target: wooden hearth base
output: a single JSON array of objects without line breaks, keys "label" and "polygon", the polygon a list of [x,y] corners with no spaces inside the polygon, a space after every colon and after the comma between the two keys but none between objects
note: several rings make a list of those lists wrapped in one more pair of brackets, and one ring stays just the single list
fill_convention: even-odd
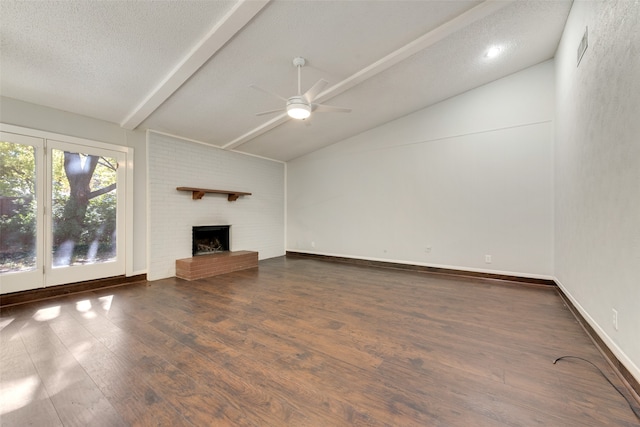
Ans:
[{"label": "wooden hearth base", "polygon": [[218,275],[240,270],[258,267],[258,252],[246,251],[238,251],[236,252],[227,252],[211,254],[176,260],[176,277],[189,280],[194,280]]}]

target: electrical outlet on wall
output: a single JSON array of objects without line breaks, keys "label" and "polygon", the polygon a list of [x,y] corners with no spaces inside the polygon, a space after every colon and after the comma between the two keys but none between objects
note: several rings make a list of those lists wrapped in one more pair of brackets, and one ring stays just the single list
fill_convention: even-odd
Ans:
[{"label": "electrical outlet on wall", "polygon": [[492,261],[492,256],[490,255],[485,255],[485,263],[490,264]]},{"label": "electrical outlet on wall", "polygon": [[618,331],[618,312],[616,309],[612,308],[612,320],[613,326],[616,331]]}]

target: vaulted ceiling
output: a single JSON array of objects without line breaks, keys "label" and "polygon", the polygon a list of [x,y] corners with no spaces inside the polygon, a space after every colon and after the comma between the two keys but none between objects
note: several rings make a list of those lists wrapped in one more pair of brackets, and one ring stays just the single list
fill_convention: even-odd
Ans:
[{"label": "vaulted ceiling", "polygon": [[[0,95],[117,123],[125,129],[152,129],[226,148],[279,160],[290,160],[553,57],[571,6],[570,0],[461,1],[377,1],[254,0],[168,1],[26,1],[2,0],[0,4]],[[287,98],[297,93],[297,71],[291,60],[299,55],[308,61],[301,71],[303,92],[321,78],[330,82],[317,98],[324,103],[351,108],[351,113],[314,113],[304,121],[290,119],[285,112],[256,117],[255,113],[285,107],[283,100],[249,87],[252,83]],[[488,58],[485,52],[494,45],[502,49],[496,58]]]}]

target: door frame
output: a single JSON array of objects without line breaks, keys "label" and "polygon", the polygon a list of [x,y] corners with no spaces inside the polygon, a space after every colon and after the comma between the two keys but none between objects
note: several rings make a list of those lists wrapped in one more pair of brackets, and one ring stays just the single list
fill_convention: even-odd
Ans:
[{"label": "door frame", "polygon": [[[123,224],[124,228],[124,243],[121,248],[124,256],[124,270],[125,276],[130,276],[134,275],[133,264],[133,205],[134,197],[133,193],[134,183],[133,177],[134,153],[134,148],[121,145],[102,142],[86,138],[78,137],[2,123],[0,123],[0,131],[44,140],[45,146],[47,141],[54,141],[118,152],[125,154],[123,163],[125,184],[126,188],[124,198],[125,219]],[[42,185],[47,185],[44,176],[41,176]],[[44,275],[43,264],[41,264],[40,270]]]},{"label": "door frame", "polygon": [[[126,162],[125,155],[120,151],[85,145],[81,145],[50,139],[46,141],[46,159],[48,168],[45,178],[46,197],[45,208],[45,235],[44,280],[45,286],[53,286],[68,283],[72,283],[120,275],[125,272],[125,231],[126,193],[127,189],[125,168],[120,166]],[[59,267],[53,267],[53,255],[52,251],[53,231],[52,201],[50,198],[53,194],[53,150],[68,151],[101,156],[115,157],[118,167],[116,171],[118,183],[116,193],[117,202],[116,227],[117,232],[116,243],[116,260],[84,265],[75,265]]]}]

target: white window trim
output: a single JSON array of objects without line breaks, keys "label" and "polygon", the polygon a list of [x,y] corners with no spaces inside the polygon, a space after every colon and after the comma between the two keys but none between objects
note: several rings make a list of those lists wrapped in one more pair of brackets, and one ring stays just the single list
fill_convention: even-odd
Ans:
[{"label": "white window trim", "polygon": [[133,175],[134,155],[134,148],[130,147],[83,138],[13,125],[0,123],[0,130],[5,132],[41,138],[45,140],[53,140],[121,152],[125,154],[125,177],[127,189],[125,196],[125,276],[131,276],[137,274],[133,270],[133,205],[134,197],[133,193],[134,185]]}]

